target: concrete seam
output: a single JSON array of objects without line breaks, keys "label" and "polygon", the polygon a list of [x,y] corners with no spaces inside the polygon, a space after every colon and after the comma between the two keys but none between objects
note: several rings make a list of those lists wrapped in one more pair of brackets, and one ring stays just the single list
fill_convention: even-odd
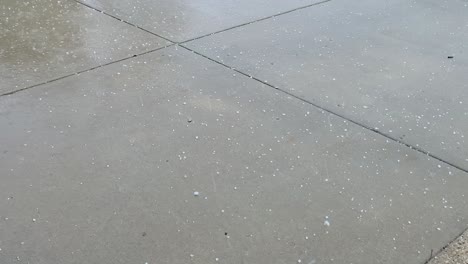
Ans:
[{"label": "concrete seam", "polygon": [[181,47],[215,63],[216,63],[234,71],[249,78],[261,83],[272,88],[290,96],[315,107],[323,111],[331,114],[346,120],[367,130],[369,130],[386,138],[393,141],[403,145],[409,148],[427,156],[437,160],[441,162],[457,169],[468,174],[468,170],[461,167],[457,165],[443,159],[419,147],[412,145],[392,136],[385,133],[377,129],[361,123],[343,115],[326,108],[294,94],[288,91],[282,89],[271,84],[261,80],[258,78],[243,72],[235,68],[214,59],[201,53],[191,49],[183,45],[178,45]]},{"label": "concrete seam", "polygon": [[284,15],[293,12],[311,7],[326,3],[331,1],[333,0],[325,0],[318,2],[314,3],[304,6],[299,7],[286,11],[282,12],[272,15],[258,19],[248,22],[234,26],[224,29],[210,33],[197,37],[187,40],[180,42],[177,43],[179,44],[183,44],[192,41],[200,39],[205,37],[210,36],[227,31],[238,28],[244,26],[252,24],[269,19]]},{"label": "concrete seam", "polygon": [[76,72],[52,79],[39,83],[26,87],[18,89],[1,94],[0,93],[0,97],[7,96],[23,91],[40,86],[47,84],[70,77],[76,75],[103,67],[116,63],[120,62],[137,57],[160,50],[164,49],[171,46],[175,45],[176,44],[171,44],[163,47],[161,47],[148,51],[120,59],[106,63],[82,70]]},{"label": "concrete seam", "polygon": [[167,38],[155,33],[148,30],[132,23],[113,15],[108,13],[104,11],[94,7],[88,4],[82,2],[78,0],[71,0],[73,1],[84,6],[103,14],[108,16],[119,21],[134,27],[145,32],[153,35],[163,39],[172,43],[178,43]]},{"label": "concrete seam", "polygon": [[217,34],[244,26],[259,22],[265,20],[284,15],[293,12],[303,9],[326,3],[333,0],[325,0],[317,2],[303,6],[292,9],[258,19],[247,22],[227,28],[206,34],[186,40],[178,42],[169,39],[142,27],[120,18],[90,5],[82,2],[79,0],[71,0],[103,14],[137,28],[151,34],[171,42],[181,44]]},{"label": "concrete seam", "polygon": [[431,250],[431,253],[427,260],[423,263],[425,264],[428,264],[430,261],[441,253],[454,242],[461,236],[466,232],[468,231],[468,228],[465,228],[464,230],[453,239],[450,241],[443,247],[434,254],[433,250]]}]

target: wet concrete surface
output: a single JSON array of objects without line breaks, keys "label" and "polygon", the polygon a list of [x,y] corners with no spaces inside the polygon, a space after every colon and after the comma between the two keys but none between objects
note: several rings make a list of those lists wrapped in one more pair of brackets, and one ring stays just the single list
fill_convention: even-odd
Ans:
[{"label": "wet concrete surface", "polygon": [[253,1],[249,0],[220,1],[216,0],[157,0],[159,1],[147,0],[130,1],[124,0],[78,0],[81,2],[130,22],[152,32],[163,36],[175,42],[182,42],[208,34],[274,15],[321,2],[320,0],[257,0]]},{"label": "wet concrete surface", "polygon": [[[465,23],[463,2],[415,2],[410,6],[403,1],[350,3],[337,0],[303,8],[304,1],[279,2],[243,1],[225,3],[202,1],[183,2],[143,1],[87,2],[87,6],[72,1],[50,2],[30,8],[43,1],[23,1],[28,14],[12,10],[13,0],[0,4],[1,12],[11,12],[11,18],[2,18],[1,36],[14,36],[0,39],[0,56],[8,56],[9,60],[0,60],[2,91],[9,92],[34,82],[43,84],[0,97],[0,263],[409,263],[423,263],[467,228],[468,220],[468,175],[464,168],[465,150],[461,149],[465,115],[464,92],[464,42],[466,31],[445,32],[446,26]],[[289,11],[297,10],[180,45],[162,48],[170,40],[191,38],[261,17]],[[64,36],[80,36],[53,43],[34,55],[43,58],[28,62],[22,50],[39,45],[46,47],[48,34],[60,39]],[[62,14],[70,14],[67,21],[57,36],[43,27]],[[410,70],[404,80],[398,77],[400,56],[405,56]],[[436,68],[436,53],[451,47],[454,59],[443,58]],[[42,32],[34,37],[29,31],[12,33],[12,28],[32,29],[28,22]],[[435,73],[434,81],[427,84],[422,63]],[[386,25],[388,38],[376,33],[393,16],[395,24]],[[208,11],[218,16],[211,25],[203,15]],[[42,7],[55,6],[58,12],[46,16]],[[96,62],[90,54],[96,47],[102,53]],[[377,125],[391,130],[379,135],[373,127]],[[448,36],[445,45],[440,38],[425,39],[420,36]],[[134,49],[141,55],[120,61]],[[75,59],[63,60],[63,53],[75,52]],[[430,119],[434,129],[418,129]],[[91,35],[74,33],[72,24]],[[113,44],[106,36],[127,39]],[[59,80],[49,79],[49,74],[65,74]],[[431,27],[415,27],[425,18]],[[165,26],[161,21],[182,17]],[[421,112],[420,121],[407,118]],[[11,46],[11,42],[24,44],[27,48]],[[437,158],[424,154],[425,150],[436,153]],[[69,69],[82,72],[68,77]],[[399,135],[404,129],[412,131],[411,135]],[[447,148],[437,147],[442,137]],[[181,21],[190,21],[185,28],[180,25]],[[391,123],[384,110],[392,113]],[[343,107],[332,107],[338,100]],[[40,74],[31,73],[36,66]],[[453,127],[462,132],[452,134]]]},{"label": "wet concrete surface", "polygon": [[332,111],[402,141],[423,149],[466,170],[468,169],[468,142],[465,138],[468,127],[468,74],[468,22],[468,7],[466,1],[392,1],[384,2],[371,0],[354,2],[338,0],[288,14],[198,40],[187,44],[191,48],[228,65]]},{"label": "wet concrete surface", "polygon": [[75,2],[71,1],[41,0],[29,1],[3,0],[0,4],[0,75],[1,79],[0,94],[7,93],[91,68],[158,48],[168,44],[168,41],[142,31],[134,27],[116,20]]}]

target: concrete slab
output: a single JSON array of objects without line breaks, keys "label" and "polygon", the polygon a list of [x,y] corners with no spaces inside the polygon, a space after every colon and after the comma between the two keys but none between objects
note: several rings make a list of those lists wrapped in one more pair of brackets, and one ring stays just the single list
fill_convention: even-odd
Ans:
[{"label": "concrete slab", "polygon": [[468,178],[466,174],[374,133],[274,90],[181,48],[172,47],[0,98],[0,178],[0,263],[124,263],[421,263],[428,258],[431,250],[437,251],[468,225]]},{"label": "concrete slab", "polygon": [[461,1],[406,1],[402,0],[382,1],[347,1],[335,0],[330,2],[188,43],[189,47],[206,55],[344,116],[429,152],[468,170],[468,143],[466,139],[468,128],[468,55],[468,3]]},{"label": "concrete slab", "polygon": [[467,239],[468,235],[468,231],[467,231],[451,243],[445,249],[427,263],[430,264],[464,264],[468,263],[468,243]]},{"label": "concrete slab", "polygon": [[320,2],[322,0],[258,0],[254,1],[248,0],[223,1],[215,0],[199,0],[195,1],[191,0],[142,0],[138,1],[116,0],[81,0],[79,1],[99,9],[165,37],[173,41],[180,42],[252,21],[293,9]]},{"label": "concrete slab", "polygon": [[40,0],[17,1],[13,0],[3,0],[0,4],[0,94],[6,93],[47,81],[103,64],[164,46],[169,42],[150,34],[72,1]]}]

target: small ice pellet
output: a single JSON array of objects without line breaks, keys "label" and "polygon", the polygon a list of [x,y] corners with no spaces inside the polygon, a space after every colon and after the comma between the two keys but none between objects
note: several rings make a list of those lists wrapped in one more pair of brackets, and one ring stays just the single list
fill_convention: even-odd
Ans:
[{"label": "small ice pellet", "polygon": [[192,194],[195,196],[199,196],[200,193],[197,191],[196,191]]}]

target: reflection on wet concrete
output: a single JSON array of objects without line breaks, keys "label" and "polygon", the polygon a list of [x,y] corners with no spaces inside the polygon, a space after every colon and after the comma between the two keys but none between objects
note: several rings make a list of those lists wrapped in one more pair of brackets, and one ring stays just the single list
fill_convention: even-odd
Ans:
[{"label": "reflection on wet concrete", "polygon": [[83,46],[83,39],[77,37],[80,33],[80,28],[76,21],[71,21],[68,17],[71,12],[76,12],[78,6],[54,1],[47,1],[35,0],[33,1],[7,1],[1,6],[2,10],[2,17],[0,31],[2,39],[0,43],[1,54],[3,63],[22,65],[28,66],[30,63],[43,62],[47,63],[55,54],[51,51],[50,46],[66,50],[72,50],[79,46]]},{"label": "reflection on wet concrete", "polygon": [[277,14],[284,11],[319,2],[318,0],[258,0],[254,1],[250,0],[231,0],[227,1],[213,0],[199,0],[195,1],[189,0],[139,0],[135,1],[121,0],[78,0],[114,15],[174,41],[179,42],[252,21],[258,19]]},{"label": "reflection on wet concrete", "polygon": [[7,0],[0,3],[0,75],[2,82],[0,93],[9,92],[88,68],[162,46],[167,42],[139,30],[81,5],[70,1],[61,1],[39,0],[23,1]]}]

